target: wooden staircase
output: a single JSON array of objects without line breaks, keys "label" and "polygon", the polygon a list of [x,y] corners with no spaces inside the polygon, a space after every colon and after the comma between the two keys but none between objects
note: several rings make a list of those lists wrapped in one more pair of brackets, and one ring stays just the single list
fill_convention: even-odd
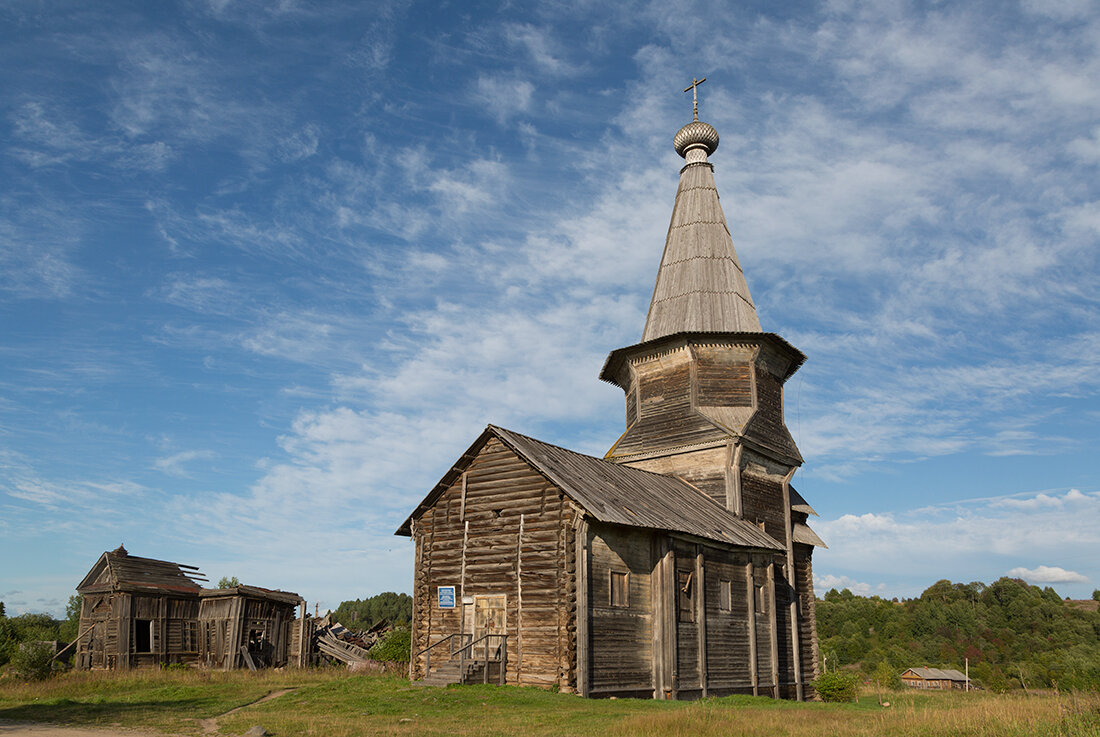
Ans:
[{"label": "wooden staircase", "polygon": [[483,662],[474,660],[468,660],[463,664],[460,660],[456,659],[441,663],[424,679],[415,683],[427,686],[443,686],[455,684],[481,683],[484,678],[484,670],[485,666]]},{"label": "wooden staircase", "polygon": [[[439,686],[454,684],[489,683],[494,682],[504,686],[507,660],[507,634],[488,634],[470,642],[465,642],[468,636],[458,633],[447,636],[414,654],[414,660],[424,655],[427,674],[423,680],[413,682],[420,685]],[[432,664],[432,651],[438,648],[441,656],[449,656],[446,661],[437,656],[434,668]],[[479,652],[477,647],[482,642],[481,658],[469,656]],[[496,641],[495,646],[490,644],[492,640]]]}]

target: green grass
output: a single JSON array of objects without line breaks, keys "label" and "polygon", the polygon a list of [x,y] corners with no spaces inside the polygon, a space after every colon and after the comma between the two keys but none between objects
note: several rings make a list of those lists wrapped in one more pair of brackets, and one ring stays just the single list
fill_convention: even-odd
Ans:
[{"label": "green grass", "polygon": [[[758,736],[929,737],[944,735],[1015,737],[1080,737],[1100,735],[1100,694],[1021,696],[1014,695],[901,693],[889,695],[892,707],[882,708],[872,694],[850,704],[801,704],[764,698],[730,697],[691,703],[638,700],[588,700],[538,689],[494,686],[418,687],[398,676],[350,675],[342,671],[288,671],[260,673],[148,672],[132,674],[72,674],[37,684],[0,683],[0,719],[42,721],[81,726],[117,726],[186,734],[201,733],[201,719],[219,716],[237,707],[246,707],[216,720],[221,735],[238,735],[259,723],[275,736],[349,737],[353,735],[494,736],[653,735],[660,737]],[[287,688],[295,690],[265,703],[253,703],[268,693]]]}]

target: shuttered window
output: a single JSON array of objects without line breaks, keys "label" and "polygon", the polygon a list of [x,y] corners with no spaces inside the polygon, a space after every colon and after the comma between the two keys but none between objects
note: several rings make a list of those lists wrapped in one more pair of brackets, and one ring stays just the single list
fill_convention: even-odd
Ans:
[{"label": "shuttered window", "polygon": [[732,611],[732,583],[730,580],[720,579],[719,604],[720,611],[727,612]]},{"label": "shuttered window", "polygon": [[677,582],[678,617],[680,621],[686,622],[690,622],[694,621],[693,571],[678,571]]},{"label": "shuttered window", "polygon": [[610,606],[617,607],[628,607],[628,575],[626,572],[610,571]]}]

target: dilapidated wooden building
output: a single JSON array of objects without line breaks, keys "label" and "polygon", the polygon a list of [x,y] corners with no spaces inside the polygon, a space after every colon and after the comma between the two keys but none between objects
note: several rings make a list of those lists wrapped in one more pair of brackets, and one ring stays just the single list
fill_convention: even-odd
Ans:
[{"label": "dilapidated wooden building", "polygon": [[205,589],[200,592],[200,605],[198,615],[200,662],[207,666],[227,670],[246,666],[251,669],[283,666],[300,658],[301,636],[296,637],[295,626],[300,631],[305,625],[304,618],[296,621],[296,608],[304,604],[298,594],[244,585],[239,585],[228,589]]},{"label": "dilapidated wooden building", "polygon": [[436,682],[481,679],[520,684],[552,685],[584,695],[683,698],[742,693],[804,699],[818,668],[811,561],[813,547],[823,544],[806,523],[813,510],[789,484],[802,459],[784,421],[783,386],[806,357],[777,334],[763,333],[723,215],[708,158],[718,146],[718,132],[697,118],[675,134],[674,148],[685,158],[664,251],[641,343],[611,352],[599,377],[624,390],[626,430],[602,459],[580,454],[490,425],[448,471],[396,533],[413,537],[415,553],[412,677]]},{"label": "dilapidated wooden building", "polygon": [[300,663],[301,655],[291,644],[297,606],[303,602],[297,594],[243,585],[229,589],[203,589],[204,576],[193,566],[130,555],[123,546],[102,554],[77,588],[83,599],[74,666],[83,669],[125,669],[172,664],[199,665],[227,669],[249,665],[259,667]]}]

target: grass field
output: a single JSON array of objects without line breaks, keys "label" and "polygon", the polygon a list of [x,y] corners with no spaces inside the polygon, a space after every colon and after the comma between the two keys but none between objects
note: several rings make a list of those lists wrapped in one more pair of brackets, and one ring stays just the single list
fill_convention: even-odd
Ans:
[{"label": "grass field", "polygon": [[[591,700],[530,688],[475,686],[441,688],[413,686],[401,677],[352,675],[339,671],[236,672],[232,673],[145,671],[128,674],[68,674],[43,683],[0,682],[0,720],[45,722],[84,727],[118,727],[197,735],[211,729],[222,735],[239,735],[258,723],[274,735],[316,735],[320,737],[349,737],[353,735],[541,736],[608,735],[795,737],[896,735],[900,737],[946,735],[1003,737],[1100,736],[1100,694],[997,695],[986,693],[891,693],[889,708],[882,708],[872,694],[852,704],[802,704],[744,697],[713,699],[693,703],[628,700]],[[265,694],[292,689],[275,699],[256,704]]]}]

